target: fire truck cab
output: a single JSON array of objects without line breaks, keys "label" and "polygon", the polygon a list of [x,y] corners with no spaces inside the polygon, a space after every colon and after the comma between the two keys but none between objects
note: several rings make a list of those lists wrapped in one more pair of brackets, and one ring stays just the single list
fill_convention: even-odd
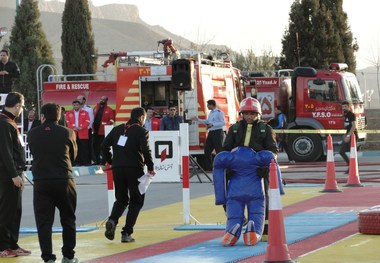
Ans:
[{"label": "fire truck cab", "polygon": [[[309,67],[301,67],[295,68],[290,77],[285,76],[272,78],[264,77],[254,77],[257,93],[257,97],[262,104],[263,110],[263,118],[269,119],[274,117],[274,109],[277,105],[281,105],[283,112],[287,118],[287,125],[286,129],[292,130],[302,130],[306,132],[292,133],[288,133],[288,141],[289,149],[295,161],[316,161],[327,154],[327,134],[317,132],[327,130],[345,130],[344,116],[341,105],[342,101],[348,100],[354,104],[352,110],[356,115],[356,120],[359,137],[357,141],[359,146],[365,143],[366,138],[366,134],[360,131],[366,127],[363,97],[356,76],[352,73],[346,71],[348,67],[346,64],[332,63],[329,70],[319,70]],[[333,138],[334,150],[337,151],[342,140],[342,134],[331,134]],[[254,88],[249,85],[247,85],[247,92]],[[263,87],[265,83],[270,85]]]}]

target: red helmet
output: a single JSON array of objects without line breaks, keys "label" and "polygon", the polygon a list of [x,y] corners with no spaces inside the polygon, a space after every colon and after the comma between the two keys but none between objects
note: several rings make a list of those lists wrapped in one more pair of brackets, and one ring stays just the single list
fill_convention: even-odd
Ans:
[{"label": "red helmet", "polygon": [[261,107],[260,103],[257,99],[249,97],[241,101],[239,110],[240,114],[242,112],[256,112],[260,114],[262,114],[261,111]]}]

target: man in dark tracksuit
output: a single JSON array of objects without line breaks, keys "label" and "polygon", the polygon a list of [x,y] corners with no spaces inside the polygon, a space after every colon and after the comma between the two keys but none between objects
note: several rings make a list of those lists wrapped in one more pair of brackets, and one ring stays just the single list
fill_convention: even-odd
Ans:
[{"label": "man in dark tracksuit", "polygon": [[16,257],[17,256],[30,255],[31,252],[23,249],[18,246],[19,230],[21,220],[22,206],[22,190],[24,186],[23,172],[25,167],[25,153],[22,143],[22,139],[16,124],[15,120],[22,112],[24,105],[24,96],[16,92],[10,92],[6,97],[4,110],[0,114],[0,141],[1,145],[0,156],[0,258]]},{"label": "man in dark tracksuit", "polygon": [[8,50],[4,49],[0,51],[0,93],[8,93],[12,91],[13,80],[20,77],[20,72],[19,68],[16,63],[13,62],[9,60],[9,54]]},{"label": "man in dark tracksuit", "polygon": [[[145,194],[140,193],[138,187],[140,177],[144,175],[144,165],[147,165],[148,173],[153,176],[155,173],[151,153],[149,146],[149,132],[143,127],[146,119],[146,113],[143,108],[139,107],[131,110],[131,118],[126,124],[122,124],[114,127],[104,140],[101,146],[103,154],[107,163],[112,164],[113,178],[115,189],[115,196],[116,200],[114,204],[106,226],[105,236],[110,240],[114,240],[116,225],[127,207],[128,209],[125,225],[122,230],[121,242],[133,242],[134,240],[131,236],[140,211],[144,203]],[[109,151],[112,145],[113,154]]]},{"label": "man in dark tracksuit", "polygon": [[77,148],[75,132],[71,129],[58,125],[58,121],[61,115],[61,107],[54,103],[46,103],[41,109],[41,125],[29,131],[28,136],[28,142],[33,158],[32,170],[34,183],[33,200],[34,210],[42,259],[46,262],[56,261],[56,256],[53,252],[52,243],[52,228],[54,221],[55,208],[57,207],[60,213],[60,219],[63,231],[63,243],[62,250],[63,258],[62,263],[77,262],[77,258],[74,258],[76,242],[76,218],[75,213],[77,202],[76,186],[72,173],[72,163],[75,159],[77,154]]},{"label": "man in dark tracksuit", "polygon": [[[342,157],[348,166],[349,166],[349,158],[346,153],[350,151],[351,147],[351,138],[354,133],[356,142],[358,139],[358,135],[356,127],[356,115],[351,111],[352,103],[353,102],[347,101],[343,101],[342,104],[342,109],[344,113],[344,123],[346,131],[346,133],[343,137],[342,140],[342,144],[339,152]],[[345,173],[345,174],[349,174],[349,169],[347,169]]]},{"label": "man in dark tracksuit", "polygon": [[[245,98],[240,105],[239,112],[243,118],[237,123],[230,127],[223,146],[223,150],[229,151],[238,146],[244,146],[252,148],[254,151],[258,152],[264,150],[270,150],[277,158],[278,149],[276,141],[275,133],[272,128],[260,119],[261,111],[261,106],[258,100],[254,98]],[[264,231],[261,240],[266,241],[268,233],[268,229],[269,187],[269,171],[267,167],[259,167],[262,168],[256,172],[263,178],[265,191],[265,220]]]}]

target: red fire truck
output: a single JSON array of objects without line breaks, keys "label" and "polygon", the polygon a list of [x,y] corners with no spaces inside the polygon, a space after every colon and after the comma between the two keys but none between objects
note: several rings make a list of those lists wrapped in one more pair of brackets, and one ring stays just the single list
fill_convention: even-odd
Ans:
[{"label": "red fire truck", "polygon": [[[356,115],[357,119],[357,128],[359,132],[358,145],[359,146],[366,142],[366,134],[360,132],[366,127],[363,97],[356,76],[352,73],[346,71],[348,67],[346,64],[332,63],[329,70],[319,70],[309,67],[299,67],[292,70],[279,71],[268,77],[261,74],[251,72],[245,74],[247,80],[249,84],[246,87],[247,96],[256,96],[262,105],[263,118],[268,120],[274,117],[274,110],[277,105],[281,106],[288,121],[287,129],[292,130],[301,130],[304,132],[289,133],[288,138],[289,149],[294,157],[295,161],[315,161],[326,155],[327,135],[317,131],[332,130],[340,130],[344,129],[344,119],[341,105],[341,101],[348,100],[353,102],[353,111]],[[334,145],[334,150],[337,150],[342,139],[342,134],[332,134]]]},{"label": "red fire truck", "polygon": [[[139,106],[152,107],[158,117],[168,114],[168,106],[178,106],[180,113],[185,121],[189,123],[190,154],[197,155],[199,162],[203,155],[203,148],[206,138],[206,126],[191,122],[191,117],[196,116],[206,119],[208,113],[206,100],[215,99],[218,106],[225,113],[226,119],[226,129],[238,120],[238,111],[239,103],[244,97],[244,85],[240,71],[234,67],[223,53],[220,58],[214,58],[195,51],[177,51],[170,40],[157,41],[164,46],[164,50],[133,52],[127,52],[111,53],[104,66],[114,63],[116,71],[116,81],[56,81],[44,83],[44,87],[41,93],[42,103],[48,101],[54,101],[71,108],[71,102],[80,94],[86,95],[88,104],[92,105],[96,104],[102,95],[108,95],[110,104],[115,106],[117,124],[128,121],[132,109]],[[52,75],[52,80],[58,79]]]}]

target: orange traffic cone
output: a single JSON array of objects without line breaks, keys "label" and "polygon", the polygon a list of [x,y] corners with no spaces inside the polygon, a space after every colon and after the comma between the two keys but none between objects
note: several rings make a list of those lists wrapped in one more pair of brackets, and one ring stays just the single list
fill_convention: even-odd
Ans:
[{"label": "orange traffic cone", "polygon": [[323,190],[320,192],[342,192],[342,191],[338,189],[335,172],[335,166],[333,148],[332,138],[330,134],[328,136],[327,158],[327,162],[326,167],[327,167],[326,174],[325,186]]},{"label": "orange traffic cone", "polygon": [[361,187],[363,186],[360,182],[358,166],[357,157],[356,143],[355,134],[352,134],[351,137],[351,147],[350,154],[349,171],[347,184],[344,186],[349,187]]},{"label": "orange traffic cone", "polygon": [[283,263],[295,263],[290,257],[289,251],[286,243],[286,239],[284,225],[280,195],[279,189],[279,185],[276,166],[273,159],[270,166],[269,201],[269,210],[268,217],[269,221],[268,226],[268,244],[266,252],[266,257],[264,263],[274,262]]}]

